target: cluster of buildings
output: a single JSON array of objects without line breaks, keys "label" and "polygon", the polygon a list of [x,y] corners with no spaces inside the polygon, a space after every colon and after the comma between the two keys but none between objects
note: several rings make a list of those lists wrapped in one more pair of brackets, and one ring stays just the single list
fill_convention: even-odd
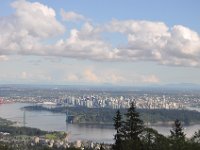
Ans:
[{"label": "cluster of buildings", "polygon": [[91,108],[111,108],[115,109],[124,108],[129,108],[131,102],[135,102],[137,108],[148,109],[181,109],[187,106],[187,102],[183,100],[179,100],[164,96],[165,95],[159,96],[151,96],[147,95],[141,96],[132,96],[128,97],[124,96],[117,96],[115,97],[111,96],[106,96],[90,95],[88,96],[64,96],[57,98],[43,98],[31,97],[10,99],[8,98],[3,98],[5,103],[13,102],[30,103],[40,104],[54,106],[58,106],[58,105],[62,106],[77,107],[81,106]]},{"label": "cluster of buildings", "polygon": [[105,150],[106,149],[110,149],[111,147],[111,145],[109,144],[105,144],[101,145],[100,143],[94,143],[91,141],[85,141],[77,140],[73,142],[68,142],[67,136],[66,138],[62,140],[58,139],[57,140],[44,138],[45,137],[34,137],[34,138],[31,144],[33,146],[38,145],[45,146],[51,148],[55,148],[53,147],[58,148],[73,148],[71,147],[78,148],[84,150],[85,148],[87,149],[100,150],[100,147],[103,146]]},{"label": "cluster of buildings", "polygon": [[30,149],[30,147],[36,148],[37,150],[37,147],[46,147],[56,149],[62,149],[73,148],[77,148],[82,150],[87,149],[100,150],[101,146],[102,147],[106,150],[111,149],[111,144],[105,144],[95,143],[91,141],[85,141],[77,140],[73,142],[69,142],[68,139],[67,135],[66,133],[66,137],[62,138],[50,139],[44,136],[32,136],[34,137],[28,136],[12,136],[8,133],[0,132],[0,142],[3,142],[8,144],[12,144],[11,148],[12,147],[14,149],[18,148],[21,149]]},{"label": "cluster of buildings", "polygon": [[31,141],[31,137],[27,136],[23,135],[25,136],[16,136],[12,135],[9,133],[5,132],[1,132],[0,135],[0,142],[2,142],[10,146],[9,147],[9,148],[14,149],[27,149],[27,146],[30,145]]},{"label": "cluster of buildings", "polygon": [[144,92],[137,92],[131,91],[127,92],[123,91],[116,92],[110,91],[83,91],[73,90],[71,91],[55,89],[22,89],[24,90],[9,91],[8,89],[6,96],[0,96],[0,104],[5,103],[19,102],[22,103],[31,103],[49,105],[58,105],[75,107],[78,106],[82,106],[90,108],[111,108],[116,109],[123,108],[127,108],[130,106],[130,102],[134,101],[137,107],[137,108],[152,109],[180,109],[184,108],[188,106],[200,106],[200,95],[196,93],[192,93],[186,94],[183,92],[171,92],[164,94],[157,92],[148,92],[148,94]]},{"label": "cluster of buildings", "polygon": [[44,146],[52,148],[54,147],[61,148],[69,148],[70,146],[68,142],[68,138],[67,137],[61,140],[62,139],[55,139],[57,140],[53,139],[50,139],[44,137],[44,136],[42,137],[34,137],[32,142],[31,143],[32,146],[38,146],[36,145]]},{"label": "cluster of buildings", "polygon": [[150,109],[181,109],[185,107],[184,101],[175,101],[173,100],[169,97],[166,98],[163,94],[163,96],[150,96],[144,95],[146,96],[128,97],[123,96],[111,97],[113,96],[107,97],[99,97],[98,95],[96,96],[90,95],[92,96],[74,97],[74,96],[66,98],[64,101],[64,104],[68,106],[82,106],[90,108],[111,108],[115,109],[124,108],[129,108],[131,102],[135,102],[137,108]]}]

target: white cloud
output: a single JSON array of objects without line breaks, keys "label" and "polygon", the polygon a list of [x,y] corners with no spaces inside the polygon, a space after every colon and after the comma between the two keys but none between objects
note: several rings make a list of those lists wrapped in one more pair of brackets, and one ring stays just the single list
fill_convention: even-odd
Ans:
[{"label": "white cloud", "polygon": [[165,47],[162,52],[163,58],[166,58],[162,60],[161,63],[166,64],[172,65],[189,66],[200,66],[200,38],[198,34],[190,29],[180,25],[176,25],[178,26],[174,26],[171,31],[171,35]]},{"label": "white cloud", "polygon": [[142,82],[147,83],[159,83],[160,82],[159,78],[154,75],[150,75],[144,76],[143,74],[142,78],[141,76]]},{"label": "white cloud", "polygon": [[53,49],[57,50],[53,52],[52,55],[68,57],[83,59],[100,60],[110,60],[113,56],[113,52],[111,44],[107,43],[100,38],[100,33],[99,29],[95,28],[90,24],[89,23],[85,23],[83,27],[80,30],[74,29],[71,30],[69,38],[68,38],[65,40],[60,40],[54,45]]},{"label": "white cloud", "polygon": [[55,12],[52,8],[48,8],[48,7],[37,2],[32,3],[24,0],[20,0],[12,3],[12,7],[15,8],[16,12],[12,15],[8,17],[2,17],[0,23],[0,53],[5,54],[18,54],[27,55],[34,54],[41,55],[45,53],[44,45],[41,44],[44,39],[46,39],[57,36],[65,32],[65,28],[61,23],[56,20],[56,16]]},{"label": "white cloud", "polygon": [[22,80],[23,79],[27,79],[28,78],[28,74],[26,72],[22,72],[21,75]]},{"label": "white cloud", "polygon": [[66,21],[78,22],[79,21],[87,21],[90,19],[88,19],[82,15],[72,11],[68,12],[67,12],[62,9],[61,10],[61,15],[63,20]]},{"label": "white cloud", "polygon": [[118,54],[120,58],[122,56],[134,61],[137,60],[156,60],[161,58],[159,50],[163,48],[167,42],[167,40],[170,35],[169,31],[168,33],[168,28],[164,23],[160,22],[141,21],[137,21],[131,20],[124,21],[112,20],[107,26],[108,31],[113,32],[118,32],[123,34],[128,37],[127,38],[127,44],[123,46],[120,50]]},{"label": "white cloud", "polygon": [[34,83],[41,83],[39,84],[45,83],[52,82],[53,78],[52,80],[51,74],[50,76],[47,72],[43,71],[39,71],[35,70],[37,71],[26,71],[16,72],[14,73],[13,71],[9,72],[2,72],[2,74],[0,74],[0,81],[8,81],[8,83],[25,83],[29,82]]},{"label": "white cloud", "polygon": [[93,70],[87,69],[84,71],[84,75],[83,73],[85,80],[86,78],[86,81],[96,82],[100,82],[100,78],[98,78],[96,74],[93,72],[91,71]]},{"label": "white cloud", "polygon": [[[54,9],[37,2],[31,2],[23,0],[19,0],[12,3],[12,7],[16,10],[14,14],[8,17],[2,17],[0,23],[0,55],[10,55],[14,54],[25,55],[36,55],[47,56],[66,57],[80,59],[86,59],[100,61],[151,61],[159,64],[168,65],[189,66],[196,67],[200,67],[200,38],[198,33],[186,27],[179,25],[175,25],[172,27],[168,27],[165,23],[160,22],[133,20],[126,20],[122,21],[118,20],[113,20],[102,25],[93,25],[91,22],[89,23],[87,18],[80,14],[73,12],[66,12],[62,9],[61,14],[64,19],[68,21],[81,21],[85,22],[82,27],[69,29],[70,35],[67,37],[59,38],[59,36],[65,33],[65,28],[56,18],[56,13]],[[109,43],[104,37],[105,34],[112,34],[115,33],[119,33],[126,38],[127,41],[122,43]],[[54,44],[52,41],[50,45],[49,39],[55,41],[55,36],[57,40]]]},{"label": "white cloud", "polygon": [[155,75],[154,74],[144,75],[136,74],[132,73],[132,75],[119,73],[119,72],[109,70],[109,71],[104,70],[100,72],[96,69],[87,68],[82,71],[83,72],[79,71],[78,73],[69,73],[65,79],[66,82],[70,82],[87,83],[107,83],[125,85],[129,85],[141,83],[146,84],[156,83],[160,83],[160,79]]},{"label": "white cloud", "polygon": [[8,57],[4,55],[0,55],[0,61],[8,61],[10,59]]},{"label": "white cloud", "polygon": [[61,33],[63,33],[65,29],[63,25],[56,20],[56,15],[55,11],[51,8],[49,8],[49,7],[37,2],[32,3],[27,1],[21,0],[20,1],[16,1],[12,3],[12,7],[16,9],[15,15],[16,23],[18,24],[16,24],[20,29],[20,30],[24,31],[24,34],[27,34],[33,37],[43,38],[47,38],[58,35]]},{"label": "white cloud", "polygon": [[161,22],[139,21],[130,20],[124,21],[114,20],[107,24],[106,29],[111,32],[118,32],[124,34],[127,38],[127,43],[119,48],[118,49],[117,57],[123,60],[138,61],[153,61],[162,64],[168,65],[191,66],[200,66],[200,38],[197,32],[193,31],[186,27],[180,25],[176,25],[169,29],[165,24]]},{"label": "white cloud", "polygon": [[78,73],[72,73],[68,74],[66,78],[65,77],[65,81],[70,82],[74,82],[91,83],[117,83],[124,82],[125,80],[121,75],[115,72],[109,71],[111,72],[100,72],[96,70],[89,68],[84,69],[81,73],[81,71]]},{"label": "white cloud", "polygon": [[18,75],[15,77],[18,79],[30,81],[34,82],[43,81],[41,82],[50,81],[52,80],[52,77],[48,74],[44,72],[39,71],[41,72],[28,72],[24,71],[22,72]]},{"label": "white cloud", "polygon": [[66,81],[73,82],[78,82],[79,81],[79,77],[75,74],[72,74],[72,73],[68,75],[67,76],[64,80]]}]

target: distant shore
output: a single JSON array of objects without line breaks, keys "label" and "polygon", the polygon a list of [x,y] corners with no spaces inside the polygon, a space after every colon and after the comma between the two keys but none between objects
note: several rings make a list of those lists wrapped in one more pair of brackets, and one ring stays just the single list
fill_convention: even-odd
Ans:
[{"label": "distant shore", "polygon": [[[24,109],[28,111],[48,111],[54,113],[66,113],[66,109],[67,109],[70,116],[72,116],[72,123],[82,125],[98,125],[109,126],[113,126],[113,117],[115,113],[116,109],[104,108],[99,109],[97,108],[75,107],[67,107],[69,108],[63,107],[48,108],[46,107],[40,106],[34,105],[36,106],[27,106],[21,109]],[[200,123],[200,112],[191,110],[179,110],[171,109],[173,110],[159,109],[155,109],[150,110],[144,109],[138,109],[139,113],[140,113],[145,125],[154,126],[172,126],[174,120],[178,118],[182,121],[184,126],[194,125]],[[125,112],[125,109],[122,109],[122,113]]]}]

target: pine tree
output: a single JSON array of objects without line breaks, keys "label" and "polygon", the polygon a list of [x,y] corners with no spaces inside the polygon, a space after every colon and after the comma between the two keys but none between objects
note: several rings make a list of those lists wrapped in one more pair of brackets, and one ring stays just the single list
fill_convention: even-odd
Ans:
[{"label": "pine tree", "polygon": [[113,145],[113,149],[116,150],[121,150],[122,148],[122,132],[121,134],[122,120],[121,122],[122,118],[121,114],[119,110],[117,110],[116,115],[113,119],[114,121],[114,125],[116,132],[115,137],[114,135],[115,144]]},{"label": "pine tree", "polygon": [[144,130],[143,121],[140,119],[139,114],[140,113],[136,112],[135,104],[132,102],[130,107],[125,115],[126,117],[126,119],[123,125],[123,135],[127,144],[127,148],[128,147],[131,149],[141,149],[141,141],[139,137],[140,135]]},{"label": "pine tree", "polygon": [[100,145],[100,150],[105,150],[103,146],[103,144]]},{"label": "pine tree", "polygon": [[132,101],[131,105],[126,114],[125,129],[126,138],[132,140],[137,140],[139,138],[139,134],[143,132],[144,127],[143,125],[143,121],[140,119],[138,111],[137,113],[136,110],[135,105]]},{"label": "pine tree", "polygon": [[191,139],[192,142],[196,143],[200,143],[200,130],[196,131],[198,132],[195,132]]},{"label": "pine tree", "polygon": [[183,128],[180,121],[177,119],[176,119],[174,123],[174,126],[172,130],[170,130],[171,136],[172,139],[179,140],[185,140],[185,135],[183,131]]},{"label": "pine tree", "polygon": [[171,134],[170,138],[172,143],[172,149],[177,150],[182,150],[184,148],[185,140],[185,135],[183,131],[183,128],[180,121],[177,119],[176,119],[174,123],[174,126],[172,130],[170,130]]}]

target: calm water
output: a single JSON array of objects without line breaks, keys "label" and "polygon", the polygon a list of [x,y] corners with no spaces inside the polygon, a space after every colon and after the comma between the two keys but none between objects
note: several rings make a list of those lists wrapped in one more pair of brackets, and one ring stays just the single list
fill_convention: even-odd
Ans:
[{"label": "calm water", "polygon": [[[82,125],[66,124],[65,120],[66,118],[65,114],[46,112],[48,111],[38,111],[40,112],[32,111],[26,111],[25,119],[26,121],[26,126],[31,127],[39,128],[40,129],[50,131],[68,131],[70,134],[70,141],[79,140],[90,140],[98,142],[111,143],[113,142],[113,136],[115,132],[115,130],[114,129],[102,126],[96,126]],[[6,104],[0,105],[0,117],[5,118],[12,121],[16,121],[17,125],[21,126],[25,123],[24,122],[23,118],[24,114],[23,110],[19,109],[30,104],[18,103],[13,103],[11,104]],[[169,135],[171,127],[155,126],[150,126],[155,129],[159,132],[165,135]],[[186,128],[184,131],[187,135],[189,138],[196,130],[200,129],[200,125],[194,125]]]}]

